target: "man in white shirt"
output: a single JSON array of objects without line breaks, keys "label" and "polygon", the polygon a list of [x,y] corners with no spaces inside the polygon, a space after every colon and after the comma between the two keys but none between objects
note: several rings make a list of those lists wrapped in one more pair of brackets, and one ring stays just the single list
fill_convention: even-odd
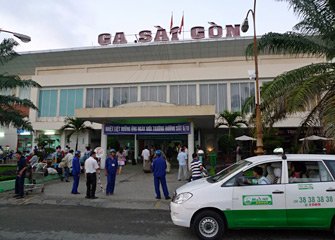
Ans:
[{"label": "man in white shirt", "polygon": [[149,163],[150,159],[150,151],[149,151],[147,146],[146,145],[141,154],[143,161],[143,168],[145,168],[145,166]]},{"label": "man in white shirt", "polygon": [[97,178],[96,175],[96,173],[100,168],[97,162],[96,158],[96,154],[93,150],[90,154],[90,156],[85,162],[86,184],[87,188],[87,190],[86,197],[84,198],[94,199],[98,198],[95,195]]},{"label": "man in white shirt", "polygon": [[180,181],[182,180],[182,176],[180,175],[183,175],[183,180],[186,180],[187,178],[187,161],[188,157],[186,153],[184,148],[182,148],[180,153],[178,154],[177,159],[179,164],[178,177],[178,181]]}]

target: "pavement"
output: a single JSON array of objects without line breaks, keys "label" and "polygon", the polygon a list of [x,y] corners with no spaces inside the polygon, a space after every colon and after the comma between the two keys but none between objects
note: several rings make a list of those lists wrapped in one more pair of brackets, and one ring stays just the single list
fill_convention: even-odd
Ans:
[{"label": "pavement", "polygon": [[[86,182],[85,175],[81,173],[78,191],[81,193],[76,195],[71,194],[73,180],[71,176],[70,182],[62,182],[59,178],[45,183],[43,193],[40,188],[28,192],[24,199],[15,199],[13,190],[0,193],[0,205],[13,205],[36,204],[51,204],[59,206],[64,205],[71,206],[85,206],[105,208],[145,209],[152,209],[169,210],[169,205],[171,200],[165,200],[161,188],[162,199],[158,200],[155,199],[155,195],[153,179],[153,175],[150,173],[144,173],[141,164],[134,165],[128,164],[122,169],[122,174],[116,176],[116,182],[114,194],[107,197],[105,193],[106,179],[103,170],[101,176],[102,190],[98,183],[96,193],[97,199],[86,199]],[[172,197],[175,190],[187,182],[177,180],[178,169],[172,168],[170,173],[166,175],[170,197]]]}]

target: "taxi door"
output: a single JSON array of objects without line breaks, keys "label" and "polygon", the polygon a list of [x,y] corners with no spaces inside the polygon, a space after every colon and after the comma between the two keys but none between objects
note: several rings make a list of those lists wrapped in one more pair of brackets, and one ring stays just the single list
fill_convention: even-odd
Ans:
[{"label": "taxi door", "polygon": [[[234,186],[233,189],[233,208],[231,214],[232,214],[230,223],[232,228],[247,227],[257,228],[258,227],[282,227],[286,226],[285,192],[285,185],[280,183],[272,182],[271,184],[261,185],[256,185]],[[279,165],[280,170],[282,167],[282,162],[276,162],[259,165],[264,169],[267,166],[274,164]],[[252,171],[252,168],[244,172]]]},{"label": "taxi door", "polygon": [[[335,187],[333,179],[330,173],[326,168],[322,161],[288,161],[288,171],[289,181],[286,186],[287,216],[288,225],[291,227],[310,227],[329,228],[335,213]],[[294,173],[294,172],[301,168],[303,171],[297,178]]]}]

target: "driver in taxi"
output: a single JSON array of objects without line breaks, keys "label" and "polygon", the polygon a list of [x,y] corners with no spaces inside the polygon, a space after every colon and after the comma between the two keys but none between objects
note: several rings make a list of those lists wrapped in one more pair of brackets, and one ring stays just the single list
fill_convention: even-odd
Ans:
[{"label": "driver in taxi", "polygon": [[257,166],[253,168],[253,175],[257,180],[257,184],[263,185],[264,184],[271,184],[271,183],[267,178],[263,176],[263,169],[260,167]]}]

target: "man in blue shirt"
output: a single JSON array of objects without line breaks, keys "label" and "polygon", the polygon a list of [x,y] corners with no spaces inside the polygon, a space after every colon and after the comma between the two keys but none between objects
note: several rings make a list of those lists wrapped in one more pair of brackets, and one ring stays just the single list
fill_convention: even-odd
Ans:
[{"label": "man in blue shirt", "polygon": [[116,156],[116,150],[111,148],[109,157],[106,159],[105,168],[105,175],[107,176],[107,180],[106,195],[111,195],[114,193],[115,183],[116,176],[118,167],[118,160]]},{"label": "man in blue shirt", "polygon": [[20,198],[24,198],[24,183],[27,166],[26,165],[26,160],[25,158],[20,151],[17,151],[16,153],[16,157],[18,161],[17,164],[17,174],[15,184],[15,196],[13,197]]},{"label": "man in blue shirt", "polygon": [[72,170],[73,180],[74,180],[72,189],[71,193],[74,194],[79,194],[78,189],[79,182],[81,169],[80,168],[80,156],[81,152],[76,150],[75,155],[72,160]]},{"label": "man in blue shirt", "polygon": [[161,151],[160,150],[156,150],[155,153],[156,156],[153,161],[152,165],[152,169],[154,177],[154,183],[156,195],[156,199],[161,199],[160,188],[159,186],[160,184],[161,183],[164,195],[166,200],[171,199],[169,195],[169,194],[166,181],[166,170],[167,166],[166,161],[161,155]]}]

